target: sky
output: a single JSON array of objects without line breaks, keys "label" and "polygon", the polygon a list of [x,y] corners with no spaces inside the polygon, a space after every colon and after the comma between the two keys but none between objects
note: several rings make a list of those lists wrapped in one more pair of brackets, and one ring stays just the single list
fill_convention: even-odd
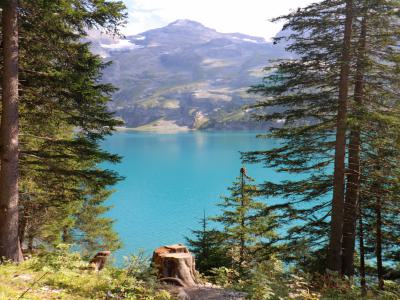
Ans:
[{"label": "sky", "polygon": [[178,19],[187,19],[199,22],[208,27],[215,29],[220,32],[229,33],[237,32],[255,36],[263,37],[268,41],[279,32],[282,26],[282,22],[277,24],[270,22],[271,18],[285,14],[300,7],[306,6],[317,0],[123,0],[128,8],[129,20],[127,25],[123,32],[126,35],[134,35],[152,29],[162,27]]}]

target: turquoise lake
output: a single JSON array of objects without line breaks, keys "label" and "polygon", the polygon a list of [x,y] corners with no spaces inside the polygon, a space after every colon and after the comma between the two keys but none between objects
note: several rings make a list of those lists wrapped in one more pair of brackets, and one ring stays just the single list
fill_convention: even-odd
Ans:
[{"label": "turquoise lake", "polygon": [[[115,229],[119,234],[123,243],[123,249],[118,252],[119,257],[142,250],[149,254],[157,247],[168,244],[185,242],[184,236],[190,236],[191,229],[199,228],[199,221],[205,210],[207,217],[217,214],[219,209],[216,205],[219,201],[221,195],[227,194],[227,189],[238,175],[241,166],[240,151],[268,149],[273,146],[271,140],[256,138],[257,132],[195,132],[168,134],[128,132],[118,132],[103,142],[103,149],[123,156],[122,163],[115,165],[106,165],[106,167],[119,172],[125,179],[114,187],[116,191],[108,202],[114,206],[108,215],[116,220]],[[284,179],[284,174],[278,174],[259,165],[246,165],[249,175],[258,182],[262,182],[267,179],[277,181]]]}]

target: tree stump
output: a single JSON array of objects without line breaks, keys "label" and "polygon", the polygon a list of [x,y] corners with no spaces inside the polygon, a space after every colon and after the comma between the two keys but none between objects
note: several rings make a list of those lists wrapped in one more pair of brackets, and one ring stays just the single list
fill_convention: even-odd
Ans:
[{"label": "tree stump", "polygon": [[196,286],[197,282],[195,266],[195,259],[185,246],[181,244],[165,246],[159,248],[154,251],[153,256],[153,263],[156,267],[158,271],[158,276],[161,281],[168,283],[185,287],[189,287]]},{"label": "tree stump", "polygon": [[89,264],[90,268],[94,269],[95,271],[99,271],[103,269],[106,263],[108,258],[111,254],[111,252],[109,251],[100,251],[90,260]]}]

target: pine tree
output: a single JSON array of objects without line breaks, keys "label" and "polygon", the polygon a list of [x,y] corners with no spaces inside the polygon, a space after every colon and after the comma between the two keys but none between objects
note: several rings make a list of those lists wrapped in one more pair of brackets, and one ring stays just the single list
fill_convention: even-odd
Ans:
[{"label": "pine tree", "polygon": [[208,275],[212,274],[209,272],[214,268],[224,267],[229,267],[229,259],[227,255],[227,250],[224,244],[224,239],[225,237],[223,233],[215,229],[209,229],[208,220],[204,214],[203,218],[200,221],[201,226],[201,230],[193,230],[192,232],[193,238],[185,238],[188,244],[191,251],[195,255],[196,261],[196,268],[203,274]]},{"label": "pine tree", "polygon": [[18,191],[19,173],[19,164],[18,160],[19,150],[19,112],[18,107],[19,95],[18,91],[19,87],[18,72],[19,47],[18,42],[18,1],[14,0],[2,1],[2,45],[3,63],[2,86],[2,108],[0,130],[0,158],[1,160],[0,177],[0,259],[4,258],[19,262],[23,260],[19,239],[19,230],[18,226],[19,222],[19,195]]},{"label": "pine tree", "polygon": [[241,168],[240,175],[229,189],[231,196],[223,197],[223,201],[219,205],[222,209],[221,215],[217,216],[211,219],[223,226],[223,232],[225,240],[224,244],[229,251],[228,255],[230,256],[232,267],[238,272],[239,276],[245,276],[252,263],[259,259],[266,259],[254,255],[258,251],[263,250],[268,253],[268,250],[273,250],[264,248],[270,247],[270,243],[276,238],[276,234],[274,230],[276,226],[275,216],[263,214],[267,209],[266,205],[260,201],[256,200],[258,194],[258,190],[256,186],[252,184],[255,180],[246,175],[246,168]]},{"label": "pine tree", "polygon": [[[355,219],[354,208],[359,200],[360,186],[368,190],[369,196],[365,196],[364,202],[369,200],[373,188],[361,183],[362,178],[367,178],[370,173],[370,157],[372,147],[377,151],[381,146],[377,142],[381,135],[387,135],[387,144],[391,149],[396,143],[396,137],[386,128],[395,127],[398,120],[394,117],[398,110],[395,103],[398,97],[394,91],[398,85],[398,51],[394,51],[398,42],[398,18],[395,13],[399,3],[395,1],[377,1],[358,1],[359,19],[356,23],[356,28],[358,39],[358,44],[355,54],[354,102],[350,118],[349,126],[351,130],[349,134],[348,176],[346,198],[346,205],[347,209],[344,226],[345,228],[343,237],[344,253],[344,274],[350,276],[354,273],[353,257],[354,253],[355,227]],[[390,176],[385,176],[387,180],[391,181]],[[372,163],[377,169],[378,165]],[[374,132],[380,132],[378,136]],[[393,117],[388,118],[389,114]]]},{"label": "pine tree", "polygon": [[[287,51],[295,53],[291,59],[278,61],[270,68],[262,84],[252,87],[251,91],[265,95],[266,99],[254,106],[265,109],[256,118],[266,121],[284,120],[283,126],[275,126],[267,136],[279,140],[280,146],[266,151],[255,151],[243,154],[244,162],[262,163],[281,172],[298,175],[300,179],[281,182],[266,182],[261,193],[270,197],[279,196],[287,199],[286,203],[281,203],[273,207],[277,210],[282,223],[293,224],[286,237],[290,241],[289,247],[303,244],[296,241],[303,241],[315,251],[326,248],[330,216],[335,224],[331,231],[328,268],[352,276],[354,272],[354,259],[357,209],[359,200],[362,204],[361,213],[366,234],[379,216],[376,211],[372,214],[373,201],[379,193],[372,188],[377,182],[373,180],[377,165],[374,161],[377,156],[387,162],[389,173],[379,177],[385,190],[396,190],[393,179],[396,173],[395,163],[397,159],[398,97],[396,91],[399,85],[398,76],[399,65],[398,46],[398,1],[353,1],[351,14],[349,10],[350,1],[322,1],[278,19],[286,21],[287,38],[288,42]],[[386,200],[381,217],[385,219],[382,225],[393,219],[390,212],[395,212],[397,207],[392,200]],[[343,78],[343,64],[354,67],[346,71],[348,93],[344,93]],[[354,16],[350,42],[347,22],[349,14]],[[391,148],[391,154],[378,155],[376,150]],[[338,152],[337,145],[343,150],[343,139],[349,141],[345,152]],[[342,169],[344,165],[348,171],[347,180],[344,185]],[[333,153],[340,154],[340,167],[333,159]],[[341,131],[340,140],[336,134],[340,125],[348,129]],[[335,206],[328,200],[333,191]],[[396,199],[395,194],[391,193],[384,199]],[[337,98],[346,99],[347,103],[337,103]],[[348,156],[347,164],[343,165],[344,153]],[[340,107],[342,119],[336,117]],[[382,237],[389,238],[384,229]],[[347,116],[342,117],[345,108]],[[339,256],[343,246],[343,256]],[[342,225],[345,231],[340,234]],[[347,196],[343,199],[341,191]],[[382,142],[383,135],[386,141]]]},{"label": "pine tree", "polygon": [[[346,1],[322,1],[277,19],[287,21],[283,29],[288,33],[287,37],[279,37],[276,42],[287,38],[287,51],[293,53],[293,58],[274,62],[262,83],[251,88],[250,92],[258,93],[265,96],[265,99],[254,106],[268,110],[256,116],[257,119],[275,124],[265,136],[279,141],[279,146],[272,149],[243,153],[244,162],[262,163],[266,166],[288,174],[293,179],[278,183],[270,181],[265,182],[262,191],[263,195],[270,197],[280,196],[288,201],[274,206],[282,224],[291,224],[286,237],[289,243],[289,247],[303,244],[295,241],[303,241],[316,251],[327,247],[329,235],[329,227],[332,208],[331,194],[333,190],[334,177],[331,171],[334,167],[335,161],[336,130],[338,125],[345,126],[346,117],[342,115],[342,120],[337,119],[341,72],[343,82],[347,76],[347,61],[342,63],[342,57],[347,60],[348,52],[343,54],[344,40],[347,48],[348,38],[345,34],[346,6]],[[342,196],[340,192],[338,198],[335,194],[338,219],[331,231],[335,236],[334,254],[329,265],[330,269],[337,270],[340,265],[337,255],[342,251],[338,249],[341,239]],[[339,193],[342,186],[340,178],[344,173],[340,171],[336,180]],[[342,102],[347,99],[347,90],[343,86],[340,97]],[[342,103],[342,113],[346,114],[345,103]],[[322,265],[327,266],[324,258]],[[339,148],[343,151],[343,142]],[[283,124],[276,122],[284,120]]]},{"label": "pine tree", "polygon": [[[26,121],[23,154],[23,163],[27,168],[22,171],[23,179],[33,180],[36,184],[36,188],[29,193],[40,202],[47,213],[36,235],[36,239],[56,243],[63,240],[66,235],[70,237],[70,242],[85,242],[81,245],[93,248],[94,243],[114,250],[119,245],[112,230],[112,221],[101,216],[106,209],[99,205],[106,200],[106,189],[121,178],[113,172],[101,169],[97,166],[104,161],[117,162],[120,157],[105,152],[99,148],[99,143],[104,137],[112,132],[114,126],[120,124],[106,108],[114,87],[100,82],[101,72],[107,65],[102,62],[100,58],[90,53],[89,45],[81,42],[86,26],[106,26],[105,29],[113,30],[123,16],[120,11],[122,7],[120,2],[100,1],[53,3],[25,2],[23,7],[26,13],[23,25],[28,38],[24,48],[25,65],[24,66],[25,91],[23,116]],[[101,232],[108,241],[99,242]],[[35,50],[31,48],[32,40],[37,40]],[[48,21],[52,23],[52,31],[47,30]],[[70,10],[71,5],[81,9]],[[47,34],[48,39],[43,39],[43,33]],[[32,22],[36,24],[35,28],[31,27]],[[56,101],[45,101],[52,98]],[[40,126],[30,126],[36,123]],[[47,124],[42,124],[45,119]]]},{"label": "pine tree", "polygon": [[108,64],[102,62],[101,58],[91,53],[89,44],[82,42],[88,29],[94,28],[118,35],[118,26],[123,24],[125,18],[124,5],[117,1],[95,1],[87,0],[65,1],[47,1],[19,1],[20,41],[20,117],[20,204],[21,216],[19,233],[20,239],[26,247],[31,248],[40,243],[56,244],[62,242],[77,242],[91,250],[95,247],[117,248],[119,244],[112,229],[112,221],[102,215],[108,208],[103,204],[109,194],[108,189],[121,178],[114,172],[100,168],[100,164],[106,161],[116,163],[120,158],[101,149],[99,144],[120,123],[106,107],[115,88],[110,85],[101,82],[102,71]]},{"label": "pine tree", "polygon": [[350,277],[354,276],[354,260],[356,233],[356,222],[358,213],[360,181],[360,156],[361,146],[360,115],[360,111],[363,105],[364,99],[364,81],[365,59],[367,32],[367,8],[363,6],[362,13],[360,31],[357,51],[356,52],[356,69],[354,89],[354,119],[353,126],[349,125],[350,129],[349,137],[347,186],[345,198],[343,228],[343,266],[342,273]]},{"label": "pine tree", "polygon": [[391,260],[387,255],[391,250],[396,248],[394,241],[399,232],[394,224],[398,223],[398,215],[399,209],[397,192],[398,188],[399,142],[399,103],[397,91],[400,83],[398,75],[400,53],[397,48],[399,32],[397,11],[399,7],[398,1],[361,1],[360,5],[366,15],[365,26],[366,47],[364,53],[363,82],[365,99],[362,106],[354,110],[359,116],[355,115],[356,123],[360,132],[360,200],[362,204],[360,215],[363,219],[363,227],[366,227],[365,234],[367,245],[374,245],[373,249],[366,247],[364,252],[376,258],[377,264],[376,269],[379,287],[383,290],[384,284],[383,278],[385,271],[384,260]]},{"label": "pine tree", "polygon": [[[344,24],[343,43],[340,64],[339,88],[338,95],[338,104],[336,120],[335,155],[333,181],[333,194],[329,244],[327,256],[327,268],[340,274],[342,271],[342,241],[343,233],[344,211],[345,181],[345,167],[346,145],[347,118],[350,71],[351,57],[351,48],[352,30],[354,14],[354,5],[352,0],[345,0],[345,17]],[[356,214],[355,208],[352,213]]]},{"label": "pine tree", "polygon": [[400,156],[400,150],[398,141],[400,136],[398,116],[397,118],[397,125],[389,118],[385,121],[379,118],[369,124],[376,127],[377,131],[369,133],[368,138],[372,138],[369,142],[368,152],[364,152],[363,163],[363,178],[361,188],[361,196],[363,205],[362,210],[363,220],[366,220],[366,236],[367,244],[371,246],[367,248],[368,256],[376,258],[376,273],[378,280],[378,285],[380,289],[384,289],[384,276],[386,272],[384,260],[388,261],[387,265],[393,265],[396,261],[396,256],[391,256],[399,250],[397,242],[400,237],[400,233],[398,229],[399,215],[400,209],[398,191],[400,186],[398,181]]},{"label": "pine tree", "polygon": [[104,214],[111,208],[104,205],[104,201],[109,198],[112,191],[104,191],[91,194],[88,190],[84,202],[78,213],[73,216],[76,220],[74,226],[70,230],[70,234],[72,241],[76,243],[90,255],[99,249],[104,249],[113,250],[118,249],[121,245],[118,235],[114,232],[112,227],[114,223],[113,219],[105,217]]}]

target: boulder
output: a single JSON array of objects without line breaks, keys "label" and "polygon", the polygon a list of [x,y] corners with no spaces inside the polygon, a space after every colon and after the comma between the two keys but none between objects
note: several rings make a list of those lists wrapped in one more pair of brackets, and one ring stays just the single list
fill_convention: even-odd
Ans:
[{"label": "boulder", "polygon": [[391,270],[383,276],[383,279],[388,280],[396,280],[400,279],[400,270]]}]

